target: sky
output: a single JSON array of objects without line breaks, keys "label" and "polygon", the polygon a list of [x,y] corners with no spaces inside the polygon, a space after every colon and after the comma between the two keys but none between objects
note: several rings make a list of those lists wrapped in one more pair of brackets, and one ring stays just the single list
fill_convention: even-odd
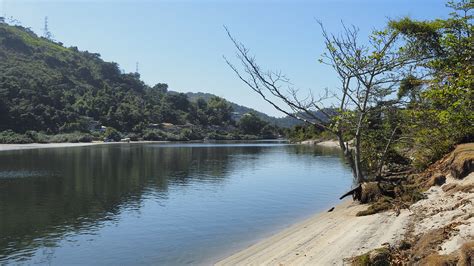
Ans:
[{"label": "sky", "polygon": [[182,92],[208,92],[277,117],[282,115],[241,82],[224,62],[223,55],[234,61],[235,51],[223,28],[225,24],[235,37],[246,45],[262,67],[283,72],[290,79],[292,84],[303,92],[311,90],[315,95],[321,94],[325,88],[331,89],[337,86],[337,78],[333,70],[317,61],[324,50],[321,32],[315,20],[321,20],[329,32],[336,33],[341,31],[341,21],[348,25],[354,24],[360,29],[361,37],[367,36],[372,30],[383,28],[388,20],[407,16],[417,19],[446,18],[449,12],[444,0],[324,0],[305,1],[301,0],[236,0],[170,1],[127,0],[0,0],[0,14],[19,20],[23,26],[29,27],[39,35],[43,34],[44,20],[47,15],[49,30],[56,40],[67,46],[76,46],[81,50],[99,53],[104,60],[117,62],[125,72],[135,72],[137,62],[141,78],[150,86],[159,83],[167,83],[170,90]]}]

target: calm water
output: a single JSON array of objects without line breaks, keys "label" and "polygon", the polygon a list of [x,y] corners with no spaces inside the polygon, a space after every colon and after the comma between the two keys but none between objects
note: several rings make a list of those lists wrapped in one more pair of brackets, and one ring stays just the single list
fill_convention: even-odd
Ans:
[{"label": "calm water", "polygon": [[0,152],[0,264],[36,263],[62,265],[67,264],[107,265],[156,264],[163,265],[208,264],[321,210],[325,210],[338,202],[336,198],[352,184],[351,175],[336,150],[268,142],[234,144],[118,144],[81,147]]}]

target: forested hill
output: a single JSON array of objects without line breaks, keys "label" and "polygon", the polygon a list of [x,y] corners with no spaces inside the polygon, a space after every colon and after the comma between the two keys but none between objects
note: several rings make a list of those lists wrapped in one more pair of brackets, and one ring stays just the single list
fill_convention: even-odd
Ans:
[{"label": "forested hill", "polygon": [[[262,120],[279,127],[286,128],[290,128],[296,125],[302,124],[302,122],[291,117],[286,116],[280,118],[274,117],[258,111],[254,109],[247,107],[231,102],[229,103],[233,109],[234,115],[233,113],[235,119],[240,119],[244,114],[249,113],[253,113],[257,115]],[[209,93],[196,92],[198,93],[190,92],[186,93],[186,94],[191,102],[195,102],[199,99],[204,99],[202,100],[208,101],[216,96],[216,95]]]},{"label": "forested hill", "polygon": [[75,47],[65,47],[60,43],[38,36],[27,28],[0,23],[0,131],[11,130],[21,133],[32,130],[49,134],[73,132],[89,132],[92,125],[104,125],[122,132],[135,132],[140,134],[150,126],[165,123],[177,125],[195,125],[200,128],[225,128],[238,126],[232,119],[232,107],[222,98],[214,97],[205,102],[190,102],[185,94],[167,92],[167,84],[157,84],[152,87],[145,84],[137,73],[122,73],[117,63],[103,61],[99,54],[86,51],[80,51]]}]

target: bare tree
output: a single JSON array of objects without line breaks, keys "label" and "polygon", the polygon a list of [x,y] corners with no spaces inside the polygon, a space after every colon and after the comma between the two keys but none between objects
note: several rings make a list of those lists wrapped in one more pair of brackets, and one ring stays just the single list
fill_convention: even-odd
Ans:
[{"label": "bare tree", "polygon": [[[280,72],[262,70],[245,45],[233,37],[229,30],[225,27],[228,36],[236,48],[236,56],[241,66],[239,68],[224,56],[226,63],[244,83],[274,107],[286,115],[331,132],[336,135],[341,149],[352,170],[354,178],[361,184],[368,181],[368,176],[375,173],[368,173],[362,166],[362,152],[361,141],[366,128],[368,114],[373,111],[375,106],[391,95],[406,70],[416,62],[402,54],[397,44],[398,32],[390,30],[377,31],[372,34],[367,44],[360,44],[358,38],[359,30],[355,27],[347,27],[343,25],[343,32],[340,36],[327,33],[322,23],[318,22],[321,28],[326,50],[320,62],[329,66],[334,69],[340,81],[340,86],[335,91],[316,98],[310,91],[308,96],[304,98],[299,97],[299,91],[293,87],[287,78]],[[387,139],[387,145],[384,152],[379,157],[378,170],[383,166],[388,148],[394,141],[392,133]],[[332,96],[337,99],[336,103],[325,107],[323,101]],[[337,111],[337,115],[327,113],[329,107]],[[325,119],[315,114],[318,111],[324,115]],[[353,189],[348,195],[357,191]]]}]

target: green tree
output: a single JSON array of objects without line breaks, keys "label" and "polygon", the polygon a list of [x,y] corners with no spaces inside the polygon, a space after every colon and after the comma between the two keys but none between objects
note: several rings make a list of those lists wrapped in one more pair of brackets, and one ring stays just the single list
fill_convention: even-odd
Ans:
[{"label": "green tree", "polygon": [[207,112],[209,124],[214,125],[227,125],[232,123],[232,114],[233,110],[229,103],[224,99],[219,97],[213,97],[208,101],[207,106]]},{"label": "green tree", "polygon": [[[408,125],[405,130],[413,140],[413,147],[416,151],[416,163],[423,166],[439,158],[449,150],[455,143],[474,141],[474,92],[473,88],[474,72],[473,62],[474,56],[473,17],[472,13],[474,5],[471,0],[447,3],[453,10],[448,19],[439,19],[428,21],[418,21],[407,18],[389,22],[389,25],[403,34],[406,42],[404,48],[409,55],[420,59],[421,65],[413,75],[406,79],[406,86],[400,88],[400,95],[409,95],[410,99],[417,98],[417,106],[408,106],[406,113]],[[415,74],[425,74],[418,78],[414,78]]]},{"label": "green tree", "polygon": [[269,124],[259,118],[258,116],[253,113],[247,113],[246,115],[245,113],[237,123],[238,127],[242,133],[250,135],[260,135],[265,126]]}]

